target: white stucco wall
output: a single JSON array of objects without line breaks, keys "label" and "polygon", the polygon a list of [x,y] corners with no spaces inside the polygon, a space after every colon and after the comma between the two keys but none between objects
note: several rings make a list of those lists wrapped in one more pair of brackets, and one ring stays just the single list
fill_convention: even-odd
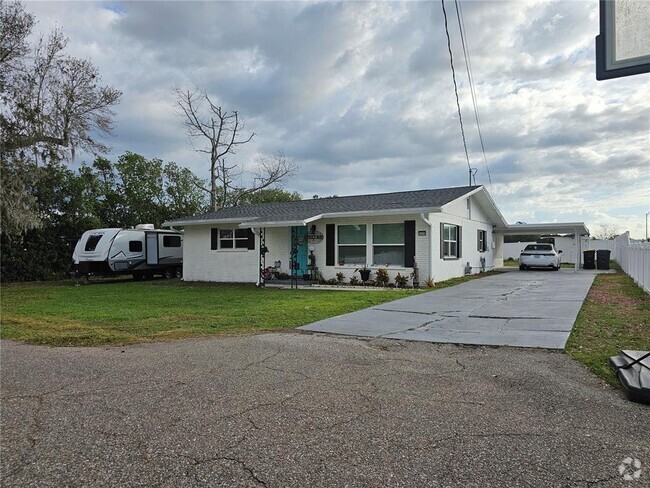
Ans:
[{"label": "white stucco wall", "polygon": [[[492,223],[471,196],[469,208],[466,198],[444,206],[442,213],[430,213],[430,221],[434,224],[431,244],[432,248],[433,263],[432,276],[435,281],[442,281],[463,275],[468,262],[471,267],[473,274],[480,272],[480,258],[485,257],[486,270],[492,269],[494,265],[494,251]],[[461,241],[462,251],[460,259],[442,259],[440,249],[440,223],[445,223],[459,225],[462,229],[462,236]],[[477,234],[478,230],[486,230],[487,252],[478,252]]]},{"label": "white stucco wall", "polygon": [[[257,281],[258,272],[259,246],[256,238],[256,250],[247,250],[243,249],[211,250],[211,229],[214,226],[206,225],[190,226],[185,228],[183,254],[183,275],[185,281],[245,282],[253,283]],[[227,226],[217,226],[221,229],[228,228]]]}]

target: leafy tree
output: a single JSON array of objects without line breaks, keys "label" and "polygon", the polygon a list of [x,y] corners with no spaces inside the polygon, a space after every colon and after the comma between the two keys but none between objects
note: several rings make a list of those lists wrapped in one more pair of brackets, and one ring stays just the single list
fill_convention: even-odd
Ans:
[{"label": "leafy tree", "polygon": [[100,76],[96,67],[88,60],[74,58],[64,53],[68,40],[60,29],[55,29],[47,36],[41,38],[35,46],[30,46],[27,41],[35,22],[33,15],[26,12],[21,3],[0,1],[0,97],[3,108],[0,118],[2,141],[0,151],[3,157],[17,151],[28,149],[44,160],[60,159],[69,156],[74,158],[75,148],[82,148],[94,153],[107,151],[107,147],[94,138],[94,133],[111,134],[114,113],[111,108],[120,101],[121,92],[113,87],[100,85]]},{"label": "leafy tree", "polygon": [[[206,93],[196,90],[192,91],[175,88],[174,91],[177,105],[183,118],[187,133],[196,151],[210,155],[210,176],[209,187],[200,187],[210,196],[210,208],[213,212],[222,207],[239,205],[241,199],[260,190],[271,188],[289,179],[295,172],[297,168],[294,162],[280,153],[270,158],[259,158],[248,178],[243,178],[244,172],[241,165],[231,164],[226,158],[235,154],[238,148],[252,140],[256,133],[245,134],[245,125],[236,110],[228,111],[215,104]],[[248,183],[240,183],[246,179]]]},{"label": "leafy tree", "polygon": [[239,201],[239,205],[250,204],[257,204],[275,202],[282,202],[297,201],[302,199],[301,193],[295,192],[289,192],[280,188],[273,188],[269,189],[265,189],[249,194],[243,196]]}]

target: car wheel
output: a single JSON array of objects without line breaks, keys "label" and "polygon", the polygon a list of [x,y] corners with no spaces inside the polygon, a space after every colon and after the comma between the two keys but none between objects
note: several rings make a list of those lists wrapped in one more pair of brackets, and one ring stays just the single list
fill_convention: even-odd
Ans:
[{"label": "car wheel", "polygon": [[520,265],[519,266],[520,271],[522,271],[526,270],[526,266],[522,264]]},{"label": "car wheel", "polygon": [[553,267],[554,272],[555,271],[559,271],[560,267],[561,266],[556,266],[558,267]]}]

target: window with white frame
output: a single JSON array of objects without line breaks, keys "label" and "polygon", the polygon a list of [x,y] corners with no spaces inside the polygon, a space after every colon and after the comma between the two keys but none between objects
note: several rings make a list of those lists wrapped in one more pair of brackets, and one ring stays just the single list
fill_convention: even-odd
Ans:
[{"label": "window with white frame", "polygon": [[248,241],[249,233],[248,229],[219,229],[219,249],[248,249]]},{"label": "window with white frame", "polygon": [[442,223],[442,257],[448,259],[456,259],[460,257],[460,235],[461,229],[458,225]]},{"label": "window with white frame", "polygon": [[478,252],[486,252],[487,250],[487,232],[484,230],[478,230],[477,235]]},{"label": "window with white frame", "polygon": [[338,225],[337,232],[338,264],[343,265],[351,264],[354,265],[366,265],[366,252],[367,254],[366,243],[367,239],[366,234],[366,224],[360,225]]},{"label": "window with white frame", "polygon": [[389,224],[374,224],[372,227],[372,264],[378,266],[404,266],[404,254],[405,250],[404,241],[404,223],[391,223]]}]

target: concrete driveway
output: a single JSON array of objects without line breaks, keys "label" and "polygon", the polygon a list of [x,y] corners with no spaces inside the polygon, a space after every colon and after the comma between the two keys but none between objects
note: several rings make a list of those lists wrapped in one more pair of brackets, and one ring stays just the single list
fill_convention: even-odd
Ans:
[{"label": "concrete driveway", "polygon": [[327,319],[301,327],[301,330],[349,335],[445,343],[484,345],[499,345],[563,349],[569,336],[577,315],[593,281],[595,272],[561,269],[557,272],[549,271],[509,271],[500,275],[486,277],[456,286],[398,300],[352,313]]},{"label": "concrete driveway", "polygon": [[[604,385],[580,365],[561,352],[514,348],[487,348],[294,333],[190,340],[115,348],[46,348],[1,341],[2,355],[0,473],[2,487],[48,486],[281,487],[574,487],[648,486],[650,475],[650,408],[626,401],[619,392]],[[626,482],[617,469],[627,457],[643,463],[640,481]]]}]

